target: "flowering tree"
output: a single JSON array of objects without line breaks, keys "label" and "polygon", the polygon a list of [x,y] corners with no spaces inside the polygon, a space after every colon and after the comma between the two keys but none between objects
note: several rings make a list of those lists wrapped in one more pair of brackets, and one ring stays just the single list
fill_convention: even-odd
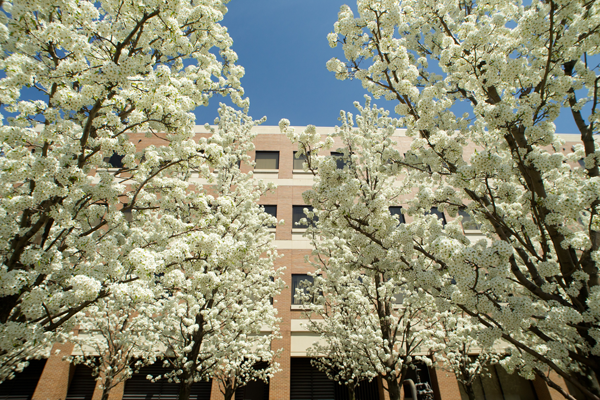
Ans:
[{"label": "flowering tree", "polygon": [[478,338],[481,327],[476,320],[470,318],[466,318],[457,313],[451,313],[440,320],[443,331],[441,337],[443,341],[443,350],[437,354],[437,361],[442,363],[445,367],[453,372],[470,400],[476,400],[475,392],[474,388],[475,380],[488,372],[488,368],[499,361],[501,350],[490,348],[483,348]]},{"label": "flowering tree", "polygon": [[[353,131],[353,115],[342,113],[343,126],[324,142],[311,126],[305,132],[297,132],[284,121],[279,125],[292,141],[299,144],[300,153],[307,155],[306,168],[316,175],[313,188],[303,194],[306,203],[312,205],[317,221],[307,231],[315,250],[315,264],[317,271],[312,291],[304,296],[306,301],[322,292],[315,305],[310,306],[309,329],[320,334],[323,344],[315,344],[312,350],[313,355],[323,354],[329,361],[320,364],[336,379],[351,384],[378,376],[385,380],[391,399],[399,400],[401,384],[416,355],[437,351],[440,341],[436,334],[440,312],[449,306],[446,300],[437,305],[432,295],[422,289],[440,280],[431,263],[421,258],[413,260],[404,256],[402,248],[411,242],[413,233],[390,212],[389,206],[397,203],[408,186],[398,182],[392,171],[399,170],[389,160],[398,156],[390,137],[394,132],[395,121],[376,110],[364,107],[362,116],[358,118],[360,134]],[[322,150],[334,146],[334,139],[343,146],[341,160],[327,155],[318,155]],[[430,215],[427,220],[432,227],[441,226],[436,217]],[[428,357],[422,357],[429,364]]]},{"label": "flowering tree", "polygon": [[272,361],[277,354],[271,348],[271,344],[272,336],[255,334],[245,343],[246,349],[232,353],[231,356],[221,361],[213,374],[213,378],[218,381],[220,391],[224,396],[224,400],[231,400],[235,395],[236,391],[251,382],[260,380],[266,383],[276,372],[280,371],[278,363]]},{"label": "flowering tree", "polygon": [[403,291],[403,305],[395,305],[395,295],[399,297],[397,280],[387,278],[391,273],[382,271],[363,274],[356,271],[344,274],[328,263],[326,269],[319,270],[327,273],[327,278],[317,277],[313,289],[327,293],[321,302],[310,306],[308,329],[320,335],[320,342],[315,342],[307,353],[318,358],[312,363],[327,374],[329,378],[347,386],[350,399],[356,399],[355,391],[362,381],[369,381],[379,376],[387,383],[384,387],[389,393],[390,399],[399,400],[402,384],[410,368],[414,368],[414,361],[424,361],[430,365],[432,361],[427,357],[417,355],[435,349],[437,337],[431,335],[432,329],[438,322],[433,298],[425,292],[416,289],[411,293]]},{"label": "flowering tree", "polygon": [[112,294],[96,302],[74,317],[78,324],[77,335],[72,335],[68,338],[80,351],[81,355],[71,357],[71,363],[83,363],[91,367],[93,375],[97,377],[102,391],[102,400],[107,400],[111,390],[119,384],[130,378],[133,372],[146,365],[153,364],[159,354],[157,347],[158,342],[156,332],[153,328],[152,315],[147,314],[148,306],[154,302],[155,292],[138,280],[134,283],[124,284],[112,287]]},{"label": "flowering tree", "polygon": [[[138,257],[146,249],[162,245],[168,235],[183,236],[190,225],[178,225],[162,209],[186,195],[189,175],[174,172],[189,171],[205,176],[223,154],[217,142],[193,141],[194,117],[190,110],[205,104],[214,93],[230,96],[237,105],[246,106],[239,80],[244,68],[234,65],[237,57],[230,47],[233,42],[219,22],[226,11],[226,0],[132,2],[125,0],[53,2],[2,2],[0,44],[2,48],[0,67],[5,73],[0,85],[0,99],[4,113],[14,113],[0,127],[0,260],[0,381],[5,378],[48,339],[48,333],[64,328],[75,314],[112,292],[111,285],[154,277],[155,267],[149,260]],[[143,138],[138,132],[163,140],[164,145],[147,147],[138,153],[130,135]],[[29,100],[32,90],[39,100]],[[185,231],[173,229],[175,224]]]},{"label": "flowering tree", "polygon": [[[238,374],[239,383],[261,375],[251,374],[243,360],[259,360],[270,364],[274,353],[270,348],[272,339],[278,335],[278,318],[270,299],[281,291],[283,284],[272,264],[277,255],[269,227],[276,223],[276,219],[265,212],[256,202],[273,186],[253,179],[252,173],[240,173],[239,162],[248,162],[254,134],[251,130],[257,123],[244,114],[230,109],[222,109],[218,126],[206,141],[222,152],[206,183],[199,183],[195,191],[182,192],[181,197],[166,208],[171,219],[171,226],[162,225],[160,235],[166,237],[160,252],[153,249],[139,250],[139,257],[150,259],[148,265],[160,265],[164,275],[157,280],[166,295],[157,302],[156,326],[173,371],[165,376],[180,383],[179,400],[188,400],[192,383],[215,376]],[[262,372],[262,378],[274,372],[273,367]],[[186,235],[175,235],[183,231]]]},{"label": "flowering tree", "polygon": [[[407,136],[415,137],[407,154],[385,153],[385,142],[375,140],[371,154],[379,152],[390,161],[373,180],[385,172],[411,180],[415,196],[405,204],[414,221],[406,227],[415,233],[398,248],[398,260],[409,266],[416,257],[429,261],[438,278],[427,286],[431,294],[451,301],[486,327],[487,337],[511,344],[510,356],[501,362],[511,372],[516,369],[531,380],[536,370],[556,372],[589,399],[600,399],[600,293],[598,263],[600,259],[599,149],[593,135],[597,134],[598,75],[594,57],[598,52],[598,3],[578,1],[534,1],[526,5],[517,1],[392,1],[358,0],[356,17],[350,7],[343,5],[329,39],[331,46],[342,44],[346,60],[331,59],[326,66],[340,79],[357,78],[374,96],[396,101],[397,127],[405,127]],[[472,242],[463,235],[457,222],[442,226],[421,215],[433,206],[453,217],[462,208],[468,217],[475,220],[488,240]],[[569,149],[555,132],[554,121],[564,106],[569,111],[580,133],[580,142]],[[366,156],[366,146],[343,150],[352,159]],[[469,108],[468,114],[456,115],[455,103]],[[358,128],[358,137],[373,138]],[[476,150],[465,150],[470,143]]]}]

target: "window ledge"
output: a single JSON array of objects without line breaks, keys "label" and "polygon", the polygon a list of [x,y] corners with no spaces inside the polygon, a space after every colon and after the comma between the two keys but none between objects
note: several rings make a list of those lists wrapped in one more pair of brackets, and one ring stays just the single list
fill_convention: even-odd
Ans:
[{"label": "window ledge", "polygon": [[103,172],[104,172],[108,173],[117,177],[121,175],[122,171],[123,172],[121,168],[117,168],[111,167],[109,168],[99,167],[96,169],[96,173]]},{"label": "window ledge", "polygon": [[279,170],[277,169],[254,169],[254,173],[257,174],[275,174],[275,175],[279,173]]},{"label": "window ledge", "polygon": [[307,228],[292,228],[292,233],[303,233],[307,231]]},{"label": "window ledge", "polygon": [[292,304],[291,306],[291,310],[310,310],[310,306],[304,305],[296,305]]},{"label": "window ledge", "polygon": [[312,176],[312,172],[310,171],[305,171],[301,169],[295,169],[291,172],[293,172],[293,175],[299,175]]}]

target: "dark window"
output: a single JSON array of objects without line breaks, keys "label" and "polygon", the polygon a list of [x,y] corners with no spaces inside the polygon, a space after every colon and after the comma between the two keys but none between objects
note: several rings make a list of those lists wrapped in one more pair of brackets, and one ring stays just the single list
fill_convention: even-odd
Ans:
[{"label": "dark window", "polygon": [[[257,380],[251,381],[236,390],[234,400],[269,400],[269,381],[265,382],[259,379]],[[268,364],[265,362],[260,362],[256,364],[252,367],[256,370],[262,370],[267,368]]]},{"label": "dark window", "polygon": [[[290,367],[290,400],[349,400],[349,394],[347,386],[343,383],[329,380],[326,373],[319,370],[309,358],[291,358]],[[367,400],[379,400],[378,379],[373,379],[372,381],[362,380],[355,389],[355,393],[356,399]]]},{"label": "dark window", "polygon": [[[313,225],[316,220],[316,215],[311,221],[304,212],[306,208],[309,213],[313,210],[313,206],[301,205],[299,206],[293,206],[292,228],[306,228],[310,225]],[[308,223],[309,224],[304,224],[298,225],[299,221],[305,217]]]},{"label": "dark window", "polygon": [[429,213],[427,214],[431,214],[436,215],[439,220],[441,220],[442,224],[445,225],[446,223],[446,219],[444,213],[441,211],[436,207],[432,207]]},{"label": "dark window", "polygon": [[255,169],[264,170],[279,170],[279,151],[256,151],[255,164],[256,162]]},{"label": "dark window", "polygon": [[343,169],[346,164],[346,162],[343,158],[344,154],[341,152],[331,152],[331,156],[336,160],[336,168],[339,169]]},{"label": "dark window", "polygon": [[[406,380],[410,379],[415,383],[419,399],[434,398],[434,394],[432,390],[433,384],[429,370],[429,368],[421,361],[415,361],[406,372]],[[408,385],[403,385],[404,397],[409,399],[411,395]],[[524,398],[530,399],[528,396]],[[486,399],[491,399],[491,396]],[[499,398],[503,398],[500,395]]]},{"label": "dark window", "polygon": [[462,225],[464,230],[479,230],[481,225],[477,223],[466,210],[465,208],[461,208],[458,210],[458,214],[463,217],[462,221]]},{"label": "dark window", "polygon": [[[262,205],[262,206],[264,209],[265,213],[266,213],[276,218],[277,218],[277,206],[275,205]],[[268,227],[273,227],[277,226],[274,224],[272,224]]]},{"label": "dark window", "polygon": [[104,157],[104,161],[110,164],[110,168],[123,168],[123,164],[122,161],[124,157],[115,152],[113,152],[113,154],[109,157]]},{"label": "dark window", "polygon": [[306,154],[299,154],[299,152],[295,151],[294,152],[293,169],[296,170],[303,170],[303,163],[307,161],[307,157]]},{"label": "dark window", "polygon": [[277,217],[277,206],[275,205],[262,205],[263,208],[266,213],[274,217]]},{"label": "dark window", "polygon": [[133,221],[133,217],[132,210],[130,209],[126,210],[123,210],[123,215],[125,219],[127,222],[131,222]]},{"label": "dark window", "polygon": [[92,369],[85,365],[80,364],[75,366],[75,370],[68,389],[66,400],[92,400],[93,395],[96,384],[95,378],[92,374]]},{"label": "dark window", "polygon": [[[129,400],[150,399],[154,400],[163,399],[177,399],[179,391],[179,383],[171,382],[167,379],[163,378],[153,382],[147,379],[147,375],[158,376],[172,371],[172,369],[163,367],[159,361],[157,364],[141,368],[139,372],[132,375],[132,377],[125,382],[123,396],[123,400]],[[194,382],[191,387],[191,392],[190,399],[199,400],[210,400],[211,395],[212,381],[202,381],[200,382]]]},{"label": "dark window", "polygon": [[402,304],[406,293],[401,287],[397,287],[395,292],[392,297],[392,303],[396,305],[398,305]]},{"label": "dark window", "polygon": [[[305,274],[292,274],[292,305],[302,305],[303,303],[301,300],[296,298],[296,289],[300,289],[304,293],[309,293],[309,288],[305,285],[310,285],[314,282],[314,278],[312,276]],[[306,282],[308,283],[301,283]]]},{"label": "dark window", "polygon": [[399,224],[405,223],[405,219],[404,216],[401,211],[402,207],[400,206],[391,206],[393,207],[389,207],[390,214],[393,216],[398,216],[399,222]]},{"label": "dark window", "polygon": [[16,374],[14,378],[10,380],[5,380],[0,386],[0,400],[12,400],[21,399],[26,400],[31,399],[44,369],[46,360],[30,360],[28,366],[21,372]]},{"label": "dark window", "polygon": [[290,400],[336,400],[335,395],[335,387],[336,383],[328,378],[325,372],[320,371],[312,365],[309,358],[291,358],[290,389]]}]

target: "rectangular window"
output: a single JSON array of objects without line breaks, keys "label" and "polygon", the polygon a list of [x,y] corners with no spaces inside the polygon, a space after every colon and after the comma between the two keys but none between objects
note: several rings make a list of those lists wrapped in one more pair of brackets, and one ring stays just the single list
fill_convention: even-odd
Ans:
[{"label": "rectangular window", "polygon": [[464,230],[479,230],[481,225],[476,222],[466,210],[466,208],[462,207],[458,209],[458,214],[463,217],[462,221],[462,225]]},{"label": "rectangular window", "polygon": [[104,157],[104,162],[108,163],[111,166],[108,168],[123,168],[123,164],[122,161],[124,157],[115,152],[113,152],[113,154],[109,157]]},{"label": "rectangular window", "polygon": [[336,160],[336,168],[339,169],[343,169],[346,164],[345,160],[343,158],[344,154],[341,152],[330,152],[331,156]]},{"label": "rectangular window", "polygon": [[437,207],[432,207],[429,213],[427,214],[432,214],[436,215],[439,220],[441,220],[443,226],[444,225],[446,224],[446,219],[444,214],[441,210],[440,212]]},{"label": "rectangular window", "polygon": [[255,169],[260,170],[279,170],[279,151],[256,151],[255,164],[256,162]]},{"label": "rectangular window", "polygon": [[[304,205],[294,206],[293,205],[292,228],[306,228],[310,225],[314,225],[315,220],[316,222],[316,217],[311,221],[304,212],[304,208],[305,209],[310,212],[313,210],[313,206]],[[297,225],[301,219],[307,218],[308,224]]]},{"label": "rectangular window", "polygon": [[306,154],[297,154],[300,152],[294,151],[293,168],[293,170],[303,170],[303,163],[306,162],[307,158]]},{"label": "rectangular window", "polygon": [[313,277],[307,274],[292,274],[292,283],[291,287],[292,295],[292,305],[304,305],[300,298],[299,300],[296,296],[297,288],[303,293],[309,293],[309,288],[308,286],[312,285],[314,281]]},{"label": "rectangular window", "polygon": [[404,216],[401,211],[402,207],[400,206],[393,206],[389,207],[390,214],[393,216],[397,216],[399,220],[399,224],[401,224],[405,223],[405,219]]},{"label": "rectangular window", "polygon": [[398,287],[397,289],[397,293],[394,293],[392,299],[392,304],[396,305],[400,305],[402,304],[406,293],[405,292],[402,288]]},{"label": "rectangular window", "polygon": [[134,221],[133,220],[132,210],[130,209],[122,211],[123,213],[123,215],[126,221],[130,222]]},{"label": "rectangular window", "polygon": [[[266,213],[276,218],[277,218],[277,206],[275,205],[261,205]],[[271,228],[275,228],[276,226],[275,224],[268,226]]]}]

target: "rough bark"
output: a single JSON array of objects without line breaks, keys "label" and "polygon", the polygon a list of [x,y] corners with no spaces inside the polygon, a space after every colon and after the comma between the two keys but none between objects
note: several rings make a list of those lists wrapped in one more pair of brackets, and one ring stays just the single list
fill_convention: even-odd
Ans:
[{"label": "rough bark", "polygon": [[458,383],[460,384],[470,400],[476,400],[475,394],[474,391],[472,384],[465,384],[461,382]]},{"label": "rough bark", "polygon": [[347,386],[349,398],[349,400],[356,400],[356,394],[355,389],[356,385],[354,384],[348,384]]},{"label": "rough bark", "polygon": [[390,400],[400,400],[401,398],[401,387],[398,381],[392,377],[393,378],[387,379],[386,380],[388,385],[388,389]]},{"label": "rough bark", "polygon": [[235,391],[235,389],[231,387],[227,387],[225,390],[224,396],[224,400],[230,400],[234,397],[236,389]]},{"label": "rough bark", "polygon": [[184,371],[184,372],[181,377],[181,381],[179,385],[179,394],[178,399],[181,400],[189,400],[191,392],[191,388],[193,381],[191,378],[189,373]]}]

